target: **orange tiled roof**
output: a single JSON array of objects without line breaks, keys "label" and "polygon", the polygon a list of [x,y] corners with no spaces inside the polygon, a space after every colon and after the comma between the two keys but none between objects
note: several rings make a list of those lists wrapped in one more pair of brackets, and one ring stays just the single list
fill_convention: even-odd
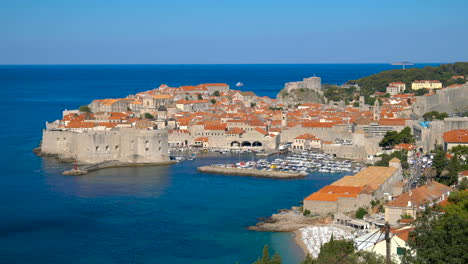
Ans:
[{"label": "orange tiled roof", "polygon": [[67,128],[92,128],[96,126],[94,122],[90,122],[76,121],[71,121],[64,127]]},{"label": "orange tiled roof", "polygon": [[312,194],[305,198],[305,200],[324,201],[337,201],[339,197],[340,198],[348,197],[349,198],[356,198],[364,189],[363,187],[341,186],[330,186],[330,185],[324,187],[318,191]]},{"label": "orange tiled roof", "polygon": [[453,190],[450,187],[434,181],[423,186],[417,188],[409,192],[403,194],[399,196],[395,199],[386,204],[386,206],[395,207],[408,207],[408,202],[411,201],[411,206],[420,206],[433,201],[440,198],[444,194]]},{"label": "orange tiled roof", "polygon": [[379,121],[379,125],[386,126],[405,126],[405,121],[410,119],[382,119],[380,120]]},{"label": "orange tiled roof", "polygon": [[264,135],[268,135],[269,133],[263,129],[256,127],[257,128],[253,129],[260,133]]},{"label": "orange tiled roof", "polygon": [[226,134],[241,134],[245,132],[243,129],[236,127],[235,127],[231,129],[226,132]]},{"label": "orange tiled roof", "polygon": [[405,143],[401,143],[399,144],[394,146],[394,149],[400,150],[404,149],[410,151],[415,149],[417,147],[414,145]]},{"label": "orange tiled roof", "polygon": [[225,123],[207,123],[209,124],[205,124],[204,129],[207,130],[226,130],[227,126],[227,124]]},{"label": "orange tiled roof", "polygon": [[369,186],[373,191],[377,190],[380,186],[382,184],[397,171],[397,168],[393,167],[370,166],[362,170],[353,176],[345,176],[339,180],[335,181],[332,185],[341,186],[349,186],[362,187]]},{"label": "orange tiled roof", "polygon": [[305,140],[310,139],[308,140],[312,139],[316,139],[316,137],[314,135],[306,133],[307,134],[298,135],[300,136],[295,137],[295,139],[307,139]]},{"label": "orange tiled roof", "polygon": [[155,99],[171,99],[175,98],[171,95],[167,94],[156,94],[151,96]]},{"label": "orange tiled roof", "polygon": [[453,130],[446,132],[443,134],[443,138],[446,143],[468,143],[468,129],[456,129],[458,130]]}]

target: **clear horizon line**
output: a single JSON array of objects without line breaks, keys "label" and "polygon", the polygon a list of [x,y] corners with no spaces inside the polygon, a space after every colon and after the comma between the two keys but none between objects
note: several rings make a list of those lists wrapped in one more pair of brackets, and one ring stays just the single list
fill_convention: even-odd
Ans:
[{"label": "clear horizon line", "polygon": [[[37,63],[27,64],[0,64],[0,66],[74,66],[78,65],[87,66],[94,66],[126,65],[327,65],[331,65],[344,64],[342,65],[351,64],[386,64],[390,65],[393,63],[397,63],[398,61],[393,62],[339,62],[317,63],[263,63],[153,63],[92,63],[61,63],[41,64]],[[416,64],[435,64],[454,63],[459,61],[453,62],[410,62]],[[396,66],[402,66],[400,65],[393,65]]]}]

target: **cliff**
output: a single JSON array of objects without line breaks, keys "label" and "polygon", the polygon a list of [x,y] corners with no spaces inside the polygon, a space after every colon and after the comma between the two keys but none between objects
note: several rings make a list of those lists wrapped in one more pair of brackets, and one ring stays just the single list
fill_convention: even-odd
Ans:
[{"label": "cliff", "polygon": [[286,88],[280,91],[277,96],[277,100],[281,102],[302,103],[320,103],[322,104],[327,102],[323,96],[323,94],[316,90],[313,90],[305,88],[301,88],[292,90],[288,93]]}]

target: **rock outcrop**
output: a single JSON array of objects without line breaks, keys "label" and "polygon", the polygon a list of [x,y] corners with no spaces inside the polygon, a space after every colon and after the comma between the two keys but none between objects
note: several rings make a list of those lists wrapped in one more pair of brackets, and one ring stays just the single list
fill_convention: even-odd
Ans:
[{"label": "rock outcrop", "polygon": [[293,207],[293,210],[283,210],[277,214],[274,214],[270,217],[258,223],[254,226],[247,227],[250,230],[256,231],[279,232],[291,232],[307,226],[319,224],[327,224],[331,222],[331,219],[318,216],[304,216],[297,207]]},{"label": "rock outcrop", "polygon": [[299,88],[301,89],[297,89],[289,91],[288,93],[286,89],[281,90],[278,94],[277,96],[277,100],[284,103],[291,103],[295,104],[300,103],[322,103],[320,104],[326,103],[326,101],[324,97],[320,91],[303,88]]},{"label": "rock outcrop", "polygon": [[313,103],[324,103],[326,102],[323,94],[321,82],[321,77],[315,77],[305,78],[302,81],[285,83],[284,88],[278,93],[277,98],[280,102],[293,103],[302,103],[306,102]]}]

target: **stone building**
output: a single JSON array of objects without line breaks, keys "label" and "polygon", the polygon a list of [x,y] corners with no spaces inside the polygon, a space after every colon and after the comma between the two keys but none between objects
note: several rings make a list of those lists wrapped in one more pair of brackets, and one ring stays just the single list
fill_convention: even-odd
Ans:
[{"label": "stone building", "polygon": [[222,83],[208,83],[199,85],[205,87],[210,95],[212,95],[217,91],[220,93],[227,92],[230,90],[230,86],[228,84]]},{"label": "stone building", "polygon": [[401,93],[405,91],[406,89],[406,84],[403,82],[391,82],[390,84],[389,82],[389,87],[397,87],[398,91],[397,93]]},{"label": "stone building", "polygon": [[135,100],[127,98],[122,98],[120,99],[109,99],[95,100],[91,102],[92,103],[87,106],[89,106],[92,112],[122,112],[126,111],[130,108],[130,104]]},{"label": "stone building", "polygon": [[172,95],[166,94],[148,94],[142,96],[142,110],[146,112],[153,112],[157,110],[159,106],[167,106],[174,105],[174,98]]},{"label": "stone building", "polygon": [[460,129],[456,130],[453,130],[446,132],[443,134],[444,144],[444,149],[445,151],[449,151],[451,149],[456,146],[468,146],[468,129]]},{"label": "stone building", "polygon": [[442,88],[442,84],[440,81],[436,80],[417,80],[413,82],[412,83],[412,90],[427,89],[440,89]]},{"label": "stone building", "polygon": [[413,122],[412,127],[414,135],[418,143],[422,147],[424,151],[428,151],[433,150],[435,146],[444,144],[444,139],[443,137],[444,133],[453,130],[459,130],[468,129],[468,117],[455,117],[453,118],[446,118],[443,120],[437,120],[429,122]]},{"label": "stone building", "polygon": [[304,134],[295,138],[293,143],[292,146],[293,150],[306,150],[317,149],[321,149],[321,140],[315,137],[314,135],[310,134]]},{"label": "stone building", "polygon": [[330,213],[345,213],[355,211],[360,207],[368,207],[371,200],[379,199],[380,200],[391,195],[394,184],[402,180],[402,175],[401,164],[399,160],[395,158],[389,162],[389,167],[384,167],[372,166],[364,169],[353,176],[345,176],[304,199],[304,209],[308,210],[312,213],[323,215]]},{"label": "stone building", "polygon": [[407,215],[413,219],[415,219],[417,212],[424,209],[426,206],[432,206],[437,203],[439,203],[447,199],[450,193],[453,189],[452,188],[434,181],[430,182],[430,183],[412,190],[410,192],[404,193],[393,200],[384,205],[385,211],[385,220],[389,222],[392,225],[398,225],[399,221],[403,215]]},{"label": "stone building", "polygon": [[387,86],[386,89],[386,93],[390,95],[391,96],[398,94],[400,93],[398,92],[400,92],[398,87],[396,86]]},{"label": "stone building", "polygon": [[100,131],[92,130],[79,132],[54,130],[44,130],[42,139],[41,150],[42,154],[56,155],[60,158],[71,159],[75,159],[81,163],[98,163],[106,161],[117,161],[127,163],[155,163],[164,162],[169,160],[168,147],[168,136],[166,130],[149,130],[130,128],[115,128],[108,131]]},{"label": "stone building", "polygon": [[314,214],[325,215],[338,212],[345,213],[355,211],[360,207],[367,207],[372,199],[371,194],[367,188],[361,187],[328,185],[316,192],[305,198],[303,202],[304,210],[308,210]]},{"label": "stone building", "polygon": [[285,85],[284,89],[289,93],[293,90],[298,89],[309,89],[318,91],[322,91],[321,78],[319,77],[313,76],[315,77],[304,78],[302,81],[285,83]]},{"label": "stone building", "polygon": [[207,110],[211,105],[211,103],[207,100],[187,100],[181,99],[176,102],[176,107],[182,111],[187,112],[203,112]]}]

